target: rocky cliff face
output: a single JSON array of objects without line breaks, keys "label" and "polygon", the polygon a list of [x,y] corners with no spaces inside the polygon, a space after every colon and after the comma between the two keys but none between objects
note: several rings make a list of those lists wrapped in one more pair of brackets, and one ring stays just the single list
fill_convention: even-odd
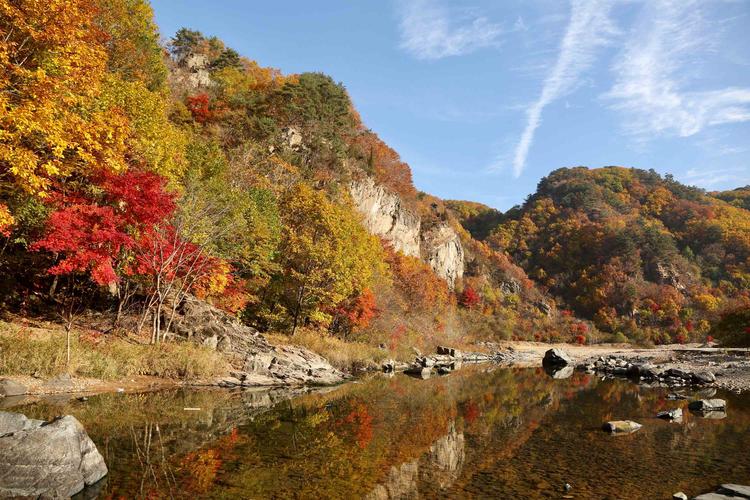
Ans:
[{"label": "rocky cliff face", "polygon": [[422,233],[422,255],[424,260],[428,262],[437,275],[446,280],[451,290],[455,285],[456,281],[464,276],[464,252],[458,235],[448,224],[439,224]]},{"label": "rocky cliff face", "polygon": [[407,255],[420,257],[420,232],[421,224],[419,216],[404,206],[400,197],[396,194],[392,193],[382,186],[377,185],[370,177],[362,180],[354,182],[350,185],[350,192],[357,209],[364,217],[365,225],[369,232],[382,237],[391,243],[395,249]]},{"label": "rocky cliff face", "polygon": [[452,289],[457,281],[464,275],[464,252],[458,235],[448,224],[441,224],[427,230],[423,229],[419,216],[405,206],[401,198],[396,194],[377,184],[370,178],[353,182],[350,186],[350,192],[358,211],[363,215],[366,227],[371,233],[382,237],[393,244],[395,249],[407,255],[421,258],[430,265],[437,275],[446,280]]},{"label": "rocky cliff face", "polygon": [[346,375],[333,367],[322,357],[304,348],[290,345],[272,345],[256,330],[240,323],[237,319],[214,307],[193,297],[186,297],[177,309],[177,317],[172,329],[179,336],[215,349],[223,353],[230,359],[235,371],[223,381],[223,385],[262,386],[328,385],[339,383],[346,379]]}]

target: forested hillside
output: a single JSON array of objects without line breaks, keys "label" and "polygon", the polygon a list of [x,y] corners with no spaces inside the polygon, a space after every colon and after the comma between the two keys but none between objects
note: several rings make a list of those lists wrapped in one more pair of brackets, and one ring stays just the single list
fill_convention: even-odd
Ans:
[{"label": "forested hillside", "polygon": [[416,190],[409,167],[361,121],[343,85],[320,73],[287,75],[242,56],[219,39],[183,28],[163,46],[148,3],[143,0],[30,0],[0,4],[0,204],[0,309],[20,316],[56,313],[70,322],[74,311],[93,309],[112,316],[112,328],[123,328],[122,317],[139,317],[136,330],[157,344],[169,333],[176,306],[190,293],[265,331],[356,340],[397,353],[438,343],[516,338],[586,342],[613,338],[660,342],[703,338],[722,312],[748,303],[749,220],[746,190],[709,195],[649,172],[617,168],[557,170],[540,183],[538,192],[521,207],[504,214],[476,203],[441,200]]},{"label": "forested hillside", "polygon": [[320,73],[286,75],[245,58],[216,38],[182,28],[163,46],[149,6],[144,0],[74,1],[3,3],[0,12],[0,103],[5,111],[0,118],[0,254],[2,309],[20,315],[58,313],[67,319],[84,307],[112,314],[115,328],[124,316],[140,316],[138,328],[158,344],[169,331],[173,314],[182,297],[190,293],[234,314],[259,330],[294,335],[302,329],[347,340],[356,339],[395,351],[449,340],[548,337],[571,339],[582,331],[575,320],[556,316],[554,305],[506,255],[471,237],[441,200],[416,191],[408,165],[362,123],[343,85]]},{"label": "forested hillside", "polygon": [[509,253],[535,281],[563,302],[573,313],[592,320],[600,330],[619,334],[636,341],[661,343],[705,340],[712,326],[724,313],[747,308],[750,303],[750,213],[746,208],[746,190],[707,194],[702,190],[682,185],[670,176],[662,177],[653,171],[616,167],[593,169],[579,167],[558,169],[539,183],[537,191],[522,205],[507,212],[489,233],[485,240],[495,250]]}]

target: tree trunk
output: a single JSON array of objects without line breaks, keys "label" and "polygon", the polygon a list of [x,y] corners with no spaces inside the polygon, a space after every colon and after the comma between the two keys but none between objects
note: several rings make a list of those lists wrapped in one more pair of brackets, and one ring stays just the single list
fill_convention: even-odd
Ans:
[{"label": "tree trunk", "polygon": [[69,325],[67,328],[66,326],[66,340],[67,356],[67,360],[66,365],[68,369],[70,366],[71,351],[70,340],[70,331],[71,329]]}]

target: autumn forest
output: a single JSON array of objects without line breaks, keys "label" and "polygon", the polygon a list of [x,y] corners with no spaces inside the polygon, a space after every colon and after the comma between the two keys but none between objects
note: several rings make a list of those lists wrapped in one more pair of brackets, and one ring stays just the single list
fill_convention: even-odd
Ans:
[{"label": "autumn forest", "polygon": [[208,34],[184,28],[173,34],[159,33],[147,0],[0,0],[0,313],[10,321],[31,317],[50,317],[63,322],[84,322],[85,310],[108,322],[98,329],[154,347],[172,340],[172,318],[181,299],[193,296],[272,336],[314,347],[329,342],[406,359],[414,348],[431,350],[435,345],[507,340],[559,341],[576,343],[621,342],[652,345],[719,340],[727,345],[750,346],[750,187],[711,193],[649,170],[613,166],[558,168],[556,164],[524,203],[504,213],[475,202],[438,199],[415,188],[409,167],[358,115],[343,84],[322,73],[287,74],[261,65]]}]

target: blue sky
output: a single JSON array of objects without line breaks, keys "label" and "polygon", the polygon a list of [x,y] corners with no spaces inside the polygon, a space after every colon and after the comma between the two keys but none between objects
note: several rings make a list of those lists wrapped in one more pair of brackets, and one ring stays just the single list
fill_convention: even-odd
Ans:
[{"label": "blue sky", "polygon": [[243,55],[288,73],[322,71],[345,84],[366,125],[375,131],[411,165],[417,188],[447,199],[470,199],[504,210],[524,200],[544,175],[561,166],[631,166],[671,173],[679,180],[711,190],[728,189],[750,184],[750,27],[750,0],[504,0],[456,0],[333,1],[153,0],[153,7],[164,38],[184,26],[217,36]]}]

